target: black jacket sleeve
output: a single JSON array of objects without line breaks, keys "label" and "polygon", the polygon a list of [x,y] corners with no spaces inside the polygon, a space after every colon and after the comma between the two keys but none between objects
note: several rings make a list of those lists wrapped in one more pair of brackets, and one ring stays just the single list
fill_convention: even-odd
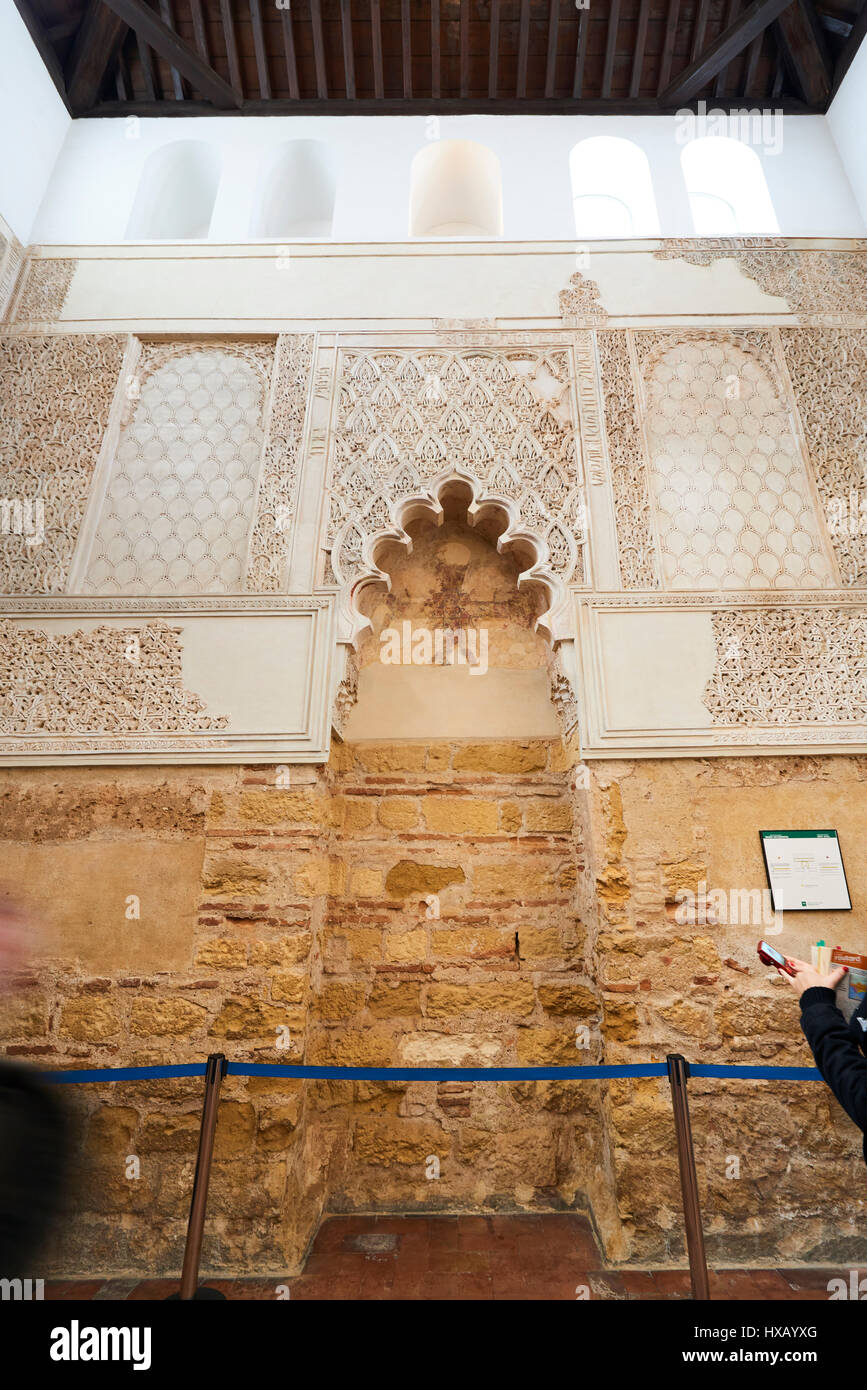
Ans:
[{"label": "black jacket sleeve", "polygon": [[865,1133],[865,1159],[867,1159],[867,1058],[862,1050],[867,1036],[859,1021],[867,1018],[867,997],[862,1003],[848,1025],[836,1006],[834,989],[816,987],[805,990],[801,997],[801,1027],[813,1053],[816,1065],[836,1098],[850,1117]]}]

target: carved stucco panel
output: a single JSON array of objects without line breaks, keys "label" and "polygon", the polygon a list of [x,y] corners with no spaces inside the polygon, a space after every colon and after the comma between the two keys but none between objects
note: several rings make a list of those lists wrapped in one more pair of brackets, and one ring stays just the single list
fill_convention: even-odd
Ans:
[{"label": "carved stucco panel", "polygon": [[746,332],[638,332],[633,337],[641,370],[651,482],[664,582],[668,589],[782,588],[829,587],[834,580],[818,523],[810,481],[791,427],[782,387],[777,379],[771,334],[759,330]]},{"label": "carved stucco panel", "polygon": [[264,435],[263,422],[273,359],[273,344],[207,340],[182,344],[144,343],[136,371],[127,387],[130,396],[92,546],[83,589],[95,593],[165,593],[238,592],[242,586]]},{"label": "carved stucco panel", "polygon": [[621,581],[625,589],[654,589],[659,587],[648,475],[640,418],[640,402],[633,374],[627,330],[600,330],[597,335],[604,407],[604,414],[613,496]]},{"label": "carved stucco panel", "polygon": [[843,584],[859,587],[867,586],[867,329],[850,330],[815,328],[781,330],[782,346],[830,535]]},{"label": "carved stucco panel", "polygon": [[312,334],[286,334],[279,337],[276,350],[268,430],[247,567],[247,588],[257,592],[278,592],[284,582],[297,506],[302,447],[313,360],[314,338]]},{"label": "carved stucco panel", "polygon": [[335,580],[346,586],[370,570],[369,541],[379,533],[395,532],[394,508],[401,500],[429,495],[435,480],[454,473],[475,480],[485,495],[506,500],[516,529],[544,541],[548,567],[563,584],[583,582],[586,521],[579,448],[572,398],[572,371],[569,348],[542,349],[345,351],[342,359],[330,462],[330,508],[324,540]]},{"label": "carved stucco panel", "polygon": [[780,725],[867,722],[867,612],[834,607],[813,609],[780,608],[716,610],[711,617],[717,656],[714,672],[706,687],[704,702],[717,725]]},{"label": "carved stucco panel", "polygon": [[858,242],[853,250],[794,248],[786,238],[734,238],[665,239],[653,255],[660,260],[678,259],[692,265],[709,266],[719,259],[734,258],[744,275],[757,283],[766,294],[785,299],[791,311],[807,322],[848,324],[863,318],[867,312],[867,242]]},{"label": "carved stucco panel", "polygon": [[[123,359],[125,340],[120,336],[87,335],[11,336],[0,338],[0,494],[11,505],[0,535],[0,593],[58,593],[63,592],[105,431]],[[26,525],[15,525],[19,515]]]},{"label": "carved stucco panel", "polygon": [[180,630],[157,620],[130,627],[100,626],[92,630],[54,633],[21,625],[8,618],[0,621],[0,638],[8,673],[0,692],[0,731],[1,735],[32,734],[60,736],[106,734],[142,734],[218,730],[227,727],[227,717],[205,715],[202,699],[184,687]]}]

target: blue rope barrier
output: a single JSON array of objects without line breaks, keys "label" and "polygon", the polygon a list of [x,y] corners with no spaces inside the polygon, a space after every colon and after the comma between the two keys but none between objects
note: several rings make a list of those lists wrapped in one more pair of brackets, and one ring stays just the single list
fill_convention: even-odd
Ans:
[{"label": "blue rope barrier", "polygon": [[[668,1071],[665,1063],[537,1067],[459,1068],[295,1066],[264,1063],[260,1064],[228,1061],[226,1074],[242,1076],[322,1080],[427,1081],[454,1080],[477,1081],[524,1081],[667,1077]],[[66,1070],[41,1073],[43,1081],[60,1084],[130,1081],[176,1077],[203,1077],[207,1071],[204,1063],[177,1065]],[[803,1081],[822,1080],[817,1068],[744,1066],[689,1063],[689,1070],[692,1077]]]}]

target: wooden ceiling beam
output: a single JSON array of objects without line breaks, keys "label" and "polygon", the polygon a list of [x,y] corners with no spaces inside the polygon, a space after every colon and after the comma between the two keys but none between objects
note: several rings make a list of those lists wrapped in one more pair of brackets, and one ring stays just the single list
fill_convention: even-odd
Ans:
[{"label": "wooden ceiling beam", "polygon": [[580,100],[583,95],[583,86],[589,28],[589,7],[579,11],[579,22],[576,46],[575,65],[573,83],[573,100]]},{"label": "wooden ceiling beam", "polygon": [[249,0],[259,92],[262,99],[267,100],[271,98],[271,87],[261,9],[261,0]]},{"label": "wooden ceiling beam", "polygon": [[231,87],[236,93],[239,100],[243,99],[243,81],[234,26],[234,20],[230,0],[220,0],[220,20],[226,48]]},{"label": "wooden ceiling beam", "polygon": [[[370,0],[370,13],[372,58],[374,79],[374,94],[376,98],[383,99],[384,93],[382,34],[380,0]],[[434,7],[438,10],[438,0],[434,0]]]},{"label": "wooden ceiling beam", "polygon": [[500,0],[491,0],[490,38],[489,46],[488,85],[488,97],[492,100],[497,97],[498,89],[499,32],[500,14]]},{"label": "wooden ceiling beam", "polygon": [[610,0],[609,18],[602,80],[601,95],[603,99],[610,99],[611,95],[614,67],[616,56],[617,36],[620,11],[620,0]]},{"label": "wooden ceiling beam", "polygon": [[283,45],[290,99],[298,100],[300,93],[298,74],[297,59],[291,13],[291,9],[281,9]]},{"label": "wooden ceiling beam", "polygon": [[401,39],[402,57],[403,91],[404,99],[409,100],[413,96],[412,73],[411,15],[410,6],[410,0],[401,0]]},{"label": "wooden ceiling beam", "polygon": [[70,105],[74,111],[85,112],[97,101],[100,88],[109,70],[117,61],[122,43],[128,31],[128,25],[99,0],[90,0],[76,34],[66,65],[66,87]]},{"label": "wooden ceiling beam", "polygon": [[671,73],[680,7],[680,0],[669,0],[669,6],[668,10],[657,91],[659,96],[668,87],[671,77]]},{"label": "wooden ceiling beam", "polygon": [[469,22],[470,0],[460,0],[459,43],[459,88],[461,98],[469,97],[470,63],[469,40]]},{"label": "wooden ceiling beam", "polygon": [[321,100],[328,99],[327,74],[325,60],[322,14],[319,0],[310,0],[314,55],[317,90],[317,97]]},{"label": "wooden ceiling beam", "polygon": [[547,99],[554,96],[556,77],[556,66],[558,49],[559,25],[559,8],[560,0],[549,0],[548,37],[546,60],[546,69],[544,95]]},{"label": "wooden ceiling beam", "polygon": [[[724,94],[730,65],[726,64],[720,71],[716,79],[714,89],[714,95],[718,97]],[[739,5],[739,0],[728,0],[723,29],[729,28],[734,23]]]},{"label": "wooden ceiling beam", "polygon": [[[172,84],[175,100],[183,101],[186,96],[181,75],[177,68],[171,64],[171,72]],[[171,31],[175,33],[174,20],[170,0],[159,0],[160,15],[163,21]]]},{"label": "wooden ceiling beam", "polygon": [[344,67],[345,89],[347,99],[354,100],[356,95],[356,89],[352,24],[351,0],[340,0],[341,31]]},{"label": "wooden ceiling beam", "polygon": [[714,77],[776,19],[794,0],[753,0],[746,10],[663,90],[659,98],[662,107],[673,107],[693,100]]},{"label": "wooden ceiling beam", "polygon": [[529,44],[530,0],[521,0],[520,8],[516,96],[520,99],[526,97]]},{"label": "wooden ceiling beam", "polygon": [[141,0],[104,0],[111,10],[128,24],[142,41],[152,47],[154,51],[188,80],[193,88],[220,108],[238,107],[241,103],[239,97],[225,81],[207,64],[152,10]]},{"label": "wooden ceiling beam", "polygon": [[778,25],[783,45],[798,84],[808,105],[823,108],[830,95],[832,82],[831,64],[822,31],[810,0],[796,0],[779,16]]},{"label": "wooden ceiling beam", "polygon": [[629,96],[632,100],[639,95],[645,59],[646,36],[648,24],[650,0],[641,0],[640,8],[637,25],[629,92]]},{"label": "wooden ceiling beam", "polygon": [[433,99],[439,99],[441,92],[440,6],[438,0],[432,0],[431,7],[431,94]]}]

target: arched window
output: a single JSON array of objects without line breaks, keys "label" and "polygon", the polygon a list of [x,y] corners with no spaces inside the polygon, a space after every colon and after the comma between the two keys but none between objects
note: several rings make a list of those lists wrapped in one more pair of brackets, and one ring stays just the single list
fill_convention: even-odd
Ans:
[{"label": "arched window", "polygon": [[174,141],[157,149],[149,157],[144,167],[126,233],[127,240],[170,240],[207,239],[220,176],[220,153],[204,140]]},{"label": "arched window", "polygon": [[591,137],[580,142],[571,150],[570,171],[577,235],[588,239],[658,235],[660,229],[649,163],[643,151],[630,140],[617,137]]},{"label": "arched window", "polygon": [[695,232],[700,235],[773,234],[779,233],[779,226],[770,196],[761,162],[756,152],[739,140],[726,136],[710,135],[691,141],[683,149],[681,161],[690,201]]},{"label": "arched window", "polygon": [[503,234],[502,185],[499,161],[492,151],[478,143],[460,140],[435,141],[414,157],[411,174],[410,213],[410,235],[414,237],[497,237]]},{"label": "arched window", "polygon": [[327,238],[331,237],[337,184],[336,161],[332,151],[324,142],[316,140],[291,140],[280,146],[265,172],[251,225],[251,237],[267,239],[298,238]]}]

